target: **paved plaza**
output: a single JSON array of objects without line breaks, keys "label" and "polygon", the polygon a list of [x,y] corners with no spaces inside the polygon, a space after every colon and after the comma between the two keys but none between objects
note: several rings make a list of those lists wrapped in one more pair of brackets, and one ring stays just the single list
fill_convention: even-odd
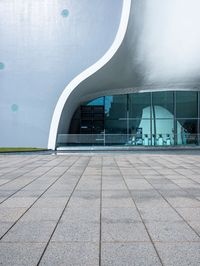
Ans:
[{"label": "paved plaza", "polygon": [[55,155],[0,155],[0,265],[23,266],[39,265],[94,266],[98,265],[107,266],[155,266],[159,265],[174,266],[200,266],[200,153],[163,153],[150,154],[140,153],[75,154]]}]

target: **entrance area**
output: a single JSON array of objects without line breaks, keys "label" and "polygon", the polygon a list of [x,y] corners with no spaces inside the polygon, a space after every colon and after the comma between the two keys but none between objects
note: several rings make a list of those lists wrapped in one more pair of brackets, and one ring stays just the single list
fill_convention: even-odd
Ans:
[{"label": "entrance area", "polygon": [[105,146],[116,145],[139,146],[163,146],[186,145],[199,145],[200,123],[200,109],[199,92],[195,91],[164,91],[160,92],[133,93],[120,95],[104,96],[85,103],[78,107],[72,118],[69,130],[66,134],[58,134],[57,141],[57,146],[82,145],[101,145]]}]

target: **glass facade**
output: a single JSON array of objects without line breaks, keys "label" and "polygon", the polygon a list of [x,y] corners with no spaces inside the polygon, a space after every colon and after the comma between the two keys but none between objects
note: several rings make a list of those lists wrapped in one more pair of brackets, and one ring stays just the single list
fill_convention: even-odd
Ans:
[{"label": "glass facade", "polygon": [[64,144],[73,145],[126,145],[137,146],[141,145],[146,146],[161,146],[184,145],[199,145],[200,124],[199,105],[200,107],[199,96],[199,92],[193,91],[164,91],[162,92],[156,92],[136,93],[119,95],[100,97],[84,104],[77,109],[72,119],[69,132],[63,140],[59,142],[59,135],[58,138],[58,144],[62,144],[61,142],[65,142]]}]

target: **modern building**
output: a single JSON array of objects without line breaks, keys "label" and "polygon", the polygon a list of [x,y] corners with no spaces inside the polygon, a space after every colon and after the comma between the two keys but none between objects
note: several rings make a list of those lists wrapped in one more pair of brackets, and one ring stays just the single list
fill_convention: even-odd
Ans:
[{"label": "modern building", "polygon": [[1,36],[0,53],[0,147],[42,147],[52,149],[73,145],[107,145],[148,146],[200,145],[200,18],[199,14],[200,6],[200,0],[92,0],[10,0],[0,2],[0,32]]}]

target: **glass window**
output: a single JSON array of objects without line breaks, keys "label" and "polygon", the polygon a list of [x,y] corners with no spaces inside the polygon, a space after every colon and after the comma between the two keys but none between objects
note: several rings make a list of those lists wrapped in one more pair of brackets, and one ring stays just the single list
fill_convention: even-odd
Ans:
[{"label": "glass window", "polygon": [[150,112],[151,98],[151,94],[149,93],[138,93],[136,94],[129,94],[128,99],[129,119],[130,118],[138,118],[142,119],[146,118],[150,118]]},{"label": "glass window", "polygon": [[[194,91],[161,92],[143,93],[136,93],[121,95],[109,96],[101,97],[85,103],[78,107],[74,115],[70,127],[69,133],[74,134],[87,134],[96,135],[105,133],[104,138],[99,144],[102,144],[105,140],[107,145],[121,144],[128,145],[152,145],[167,146],[176,144],[181,145],[198,144],[198,132],[200,132],[200,121],[198,124],[198,93]],[[176,119],[175,117],[174,110],[176,110]],[[174,99],[176,99],[176,103],[174,103]]]},{"label": "glass window", "polygon": [[108,119],[116,119],[127,118],[127,95],[117,95],[113,96],[106,96],[105,99],[105,118]]},{"label": "glass window", "polygon": [[72,134],[80,134],[80,119],[73,119],[70,125],[69,133]]},{"label": "glass window", "polygon": [[127,135],[125,134],[111,134],[113,135],[108,134],[106,135],[105,136],[105,144],[108,145],[127,145],[128,143]]},{"label": "glass window", "polygon": [[148,119],[133,119],[129,120],[129,134],[134,135],[138,133],[139,130],[142,134],[142,136],[146,135],[146,134],[150,136],[151,132],[150,131],[150,120]]},{"label": "glass window", "polygon": [[127,134],[127,121],[126,119],[122,120],[116,119],[106,119],[105,122],[105,133],[108,134]]},{"label": "glass window", "polygon": [[105,99],[105,114],[108,114],[109,110],[110,110],[113,99],[113,96],[106,96]]},{"label": "glass window", "polygon": [[127,142],[131,145],[142,145],[149,146],[151,143],[151,138],[150,119],[133,119],[129,120],[129,142]]},{"label": "glass window", "polygon": [[152,104],[154,109],[156,109],[155,112],[156,118],[173,118],[174,116],[173,96],[173,92],[169,91],[171,92],[154,92],[152,95]]},{"label": "glass window", "polygon": [[177,121],[177,144],[182,145],[193,144],[197,144],[197,119],[180,119],[178,120]]},{"label": "glass window", "polygon": [[197,92],[190,92],[182,91],[180,92],[176,92],[176,111],[177,109],[176,116],[178,118],[197,118],[198,116],[197,111],[198,113],[197,103],[198,99],[197,96]]},{"label": "glass window", "polygon": [[166,145],[173,145],[174,143],[174,120],[172,119],[154,119],[156,120],[152,120],[152,143],[156,143],[152,145],[156,145],[163,146]]},{"label": "glass window", "polygon": [[92,106],[99,106],[99,105],[103,106],[104,104],[104,97],[99,97],[101,98],[98,98],[86,103],[85,105]]}]

